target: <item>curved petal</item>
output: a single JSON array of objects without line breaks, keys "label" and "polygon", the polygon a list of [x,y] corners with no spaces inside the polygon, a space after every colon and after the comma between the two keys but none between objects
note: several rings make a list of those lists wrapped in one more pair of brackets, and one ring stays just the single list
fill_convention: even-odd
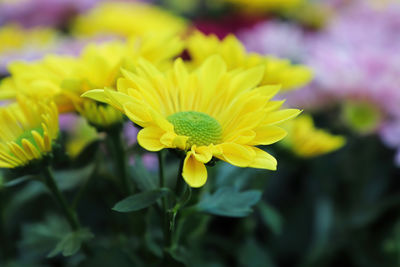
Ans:
[{"label": "curved petal", "polygon": [[241,145],[234,143],[224,143],[219,145],[218,145],[223,151],[222,156],[216,156],[219,158],[233,165],[240,167],[247,167],[253,162],[255,155],[255,151],[252,150],[252,148],[247,146]]},{"label": "curved petal", "polygon": [[186,143],[188,139],[188,137],[186,136],[180,136],[176,134],[173,132],[166,132],[161,138],[160,140],[162,144],[169,148],[178,148],[184,150],[186,149]]},{"label": "curved petal", "polygon": [[147,124],[153,120],[151,115],[147,110],[147,109],[140,105],[132,102],[130,103],[126,103],[123,107],[124,112],[128,117],[129,119],[143,127]]},{"label": "curved petal", "polygon": [[256,129],[255,130],[256,134],[254,139],[248,144],[251,145],[269,145],[279,141],[284,138],[287,134],[287,132],[283,129],[279,127],[275,126],[263,126]]},{"label": "curved petal", "polygon": [[207,170],[204,164],[196,159],[192,152],[188,152],[184,161],[182,175],[187,184],[191,187],[197,188],[202,186],[206,183],[207,177]]},{"label": "curved petal", "polygon": [[273,125],[278,124],[290,119],[294,118],[299,115],[302,111],[297,109],[284,109],[282,110],[276,111],[269,114],[263,122],[263,124],[268,125]]},{"label": "curved petal", "polygon": [[253,149],[256,155],[253,161],[249,166],[250,167],[264,169],[272,170],[276,170],[277,168],[277,162],[275,158],[273,156],[266,152],[256,147],[251,148]]},{"label": "curved petal", "polygon": [[201,146],[199,147],[193,146],[191,150],[195,158],[199,161],[205,163],[209,162],[212,158],[213,154],[212,152],[212,149],[207,146]]},{"label": "curved petal", "polygon": [[160,139],[165,132],[161,129],[157,127],[146,127],[139,131],[137,138],[139,145],[146,149],[146,150],[153,151],[159,151],[164,148],[165,148],[165,145],[161,143]]}]

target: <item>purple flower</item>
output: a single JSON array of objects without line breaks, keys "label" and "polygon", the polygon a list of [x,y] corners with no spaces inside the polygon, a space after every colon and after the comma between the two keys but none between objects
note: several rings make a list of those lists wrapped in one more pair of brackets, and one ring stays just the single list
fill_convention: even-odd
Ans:
[{"label": "purple flower", "polygon": [[65,24],[70,17],[78,13],[80,13],[94,5],[94,4],[100,0],[17,0],[11,1],[0,2],[0,25],[7,23],[13,22],[21,24],[27,27],[42,25],[53,26],[61,26]]},{"label": "purple flower", "polygon": [[[385,7],[377,7],[369,4],[364,1],[353,1],[352,3],[338,9],[337,13],[326,27],[318,32],[310,32],[297,25],[278,21],[269,21],[262,23],[239,35],[249,50],[265,54],[272,54],[298,61],[313,68],[315,75],[314,81],[305,88],[294,92],[290,92],[287,96],[289,105],[310,109],[324,108],[329,104],[339,104],[351,101],[372,104],[380,113],[380,121],[375,130],[387,145],[400,148],[400,3],[390,3]],[[398,157],[400,164],[400,151]]]}]

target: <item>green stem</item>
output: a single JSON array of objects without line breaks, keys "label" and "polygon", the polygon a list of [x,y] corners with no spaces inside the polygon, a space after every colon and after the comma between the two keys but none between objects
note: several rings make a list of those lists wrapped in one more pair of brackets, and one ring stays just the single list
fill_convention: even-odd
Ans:
[{"label": "green stem", "polygon": [[56,183],[55,182],[53,175],[49,167],[45,167],[47,168],[44,168],[43,173],[45,177],[45,181],[47,186],[59,204],[64,215],[71,227],[73,231],[77,231],[80,227],[75,211],[70,208],[65,198],[60,191]]},{"label": "green stem", "polygon": [[83,185],[78,192],[74,198],[72,202],[71,207],[72,209],[76,209],[81,199],[88,188],[91,182],[97,174],[98,161],[96,160],[94,168],[91,174],[90,175],[86,180]]},{"label": "green stem", "polygon": [[164,169],[164,160],[162,151],[160,151],[156,154],[158,155],[159,171],[159,178],[160,188],[165,187]]},{"label": "green stem", "polygon": [[184,158],[182,158],[180,162],[179,169],[177,175],[175,190],[176,196],[178,198],[180,198],[181,195],[183,190],[184,184],[184,180],[182,176],[183,167],[184,163]]},{"label": "green stem", "polygon": [[[167,206],[167,196],[166,196],[162,198],[162,204],[163,222],[164,242],[164,246],[166,249],[170,246],[172,238],[172,233],[169,226],[170,224],[170,220],[169,216],[170,216]],[[159,171],[159,184],[161,188],[165,187],[164,166],[164,160],[163,156],[162,151],[160,151],[156,154],[158,155]]]},{"label": "green stem", "polygon": [[125,151],[123,143],[121,131],[117,130],[114,131],[109,133],[108,135],[112,144],[111,151],[114,155],[113,156],[118,173],[118,175],[121,181],[122,189],[123,190],[125,195],[131,195],[133,192],[131,185],[128,180],[127,173],[127,165]]},{"label": "green stem", "polygon": [[[45,178],[45,182],[47,186],[59,204],[61,208],[61,210],[73,231],[78,231],[80,228],[80,224],[76,213],[74,209],[73,209],[68,205],[67,201],[64,196],[63,196],[56,183],[52,173],[49,166],[48,166],[44,168],[43,173]],[[88,258],[89,257],[93,254],[92,253],[87,245],[85,244],[86,243],[82,244],[82,249]]]}]

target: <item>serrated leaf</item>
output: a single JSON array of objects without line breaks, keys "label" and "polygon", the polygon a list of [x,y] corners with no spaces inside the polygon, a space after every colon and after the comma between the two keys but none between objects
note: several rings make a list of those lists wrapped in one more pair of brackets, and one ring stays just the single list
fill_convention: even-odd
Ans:
[{"label": "serrated leaf", "polygon": [[281,216],[274,208],[267,204],[263,202],[260,202],[258,206],[262,220],[267,227],[269,227],[274,234],[279,235],[282,231],[282,218]]},{"label": "serrated leaf", "polygon": [[167,188],[161,188],[153,190],[144,192],[133,195],[126,198],[117,203],[113,208],[113,210],[120,212],[128,212],[137,211],[147,207],[153,204],[159,199],[169,193],[171,191]]},{"label": "serrated leaf", "polygon": [[93,238],[95,236],[87,229],[80,229],[80,230],[73,232],[71,232],[66,235],[60,240],[56,246],[47,256],[49,258],[53,257],[59,254],[59,253],[63,253],[61,254],[66,257],[71,256],[78,252],[81,247],[82,243],[87,241]]},{"label": "serrated leaf", "polygon": [[237,191],[237,189],[230,187],[224,187],[219,189],[214,193],[205,195],[195,207],[199,211],[209,213],[215,215],[231,217],[244,217],[248,215],[252,212],[252,206],[256,204],[260,200],[262,193],[256,190],[252,190],[241,192]]}]

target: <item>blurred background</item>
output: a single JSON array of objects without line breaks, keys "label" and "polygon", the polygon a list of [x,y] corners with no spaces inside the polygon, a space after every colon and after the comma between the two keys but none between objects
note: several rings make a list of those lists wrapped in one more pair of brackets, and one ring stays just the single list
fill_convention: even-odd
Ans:
[{"label": "blurred background", "polygon": [[[145,1],[57,0],[0,0],[0,78],[0,88],[14,70],[8,67],[11,62],[39,60],[48,54],[78,55],[85,44],[142,35],[150,30],[153,34],[169,32],[185,38],[190,32],[199,31],[223,40],[234,34],[248,53],[256,53],[282,60],[271,66],[271,72],[291,64],[295,66],[287,76],[292,78],[284,84],[279,97],[286,99],[285,106],[303,109],[302,116],[286,125],[289,135],[285,140],[265,149],[278,159],[278,171],[245,170],[221,163],[212,169],[207,187],[233,186],[239,190],[258,189],[263,191],[262,199],[247,218],[236,218],[196,215],[190,225],[192,231],[181,229],[186,247],[183,262],[190,260],[189,266],[311,266],[400,267],[400,14],[400,2],[396,0],[171,0]],[[40,183],[18,183],[2,187],[0,178],[1,234],[2,260],[10,262],[7,266],[74,266],[79,259],[45,258],[64,225],[57,216],[47,213],[42,207],[49,206],[49,199]],[[99,241],[107,249],[87,266],[158,266],[150,260],[157,252],[158,233],[147,227],[145,240],[129,241],[118,231],[127,223],[122,215],[112,213],[105,208],[118,200],[118,196],[100,194],[111,187],[106,174],[92,181],[79,209],[84,221],[101,234]],[[96,131],[73,115],[62,115],[63,146],[72,158],[61,156],[57,159],[60,177],[69,177],[62,187],[67,192],[73,191],[90,172],[91,165],[84,164],[96,142]],[[157,175],[157,159],[138,148],[135,139],[136,131],[132,125],[127,125],[125,134],[132,153],[139,151],[141,158],[132,158],[132,172],[140,172],[139,165]],[[139,256],[131,255],[124,248],[147,247]],[[150,211],[143,223],[149,225],[154,219]],[[296,73],[309,73],[306,79],[296,79]],[[67,165],[76,167],[72,172],[61,171]],[[8,91],[0,90],[0,97],[7,100]],[[193,47],[202,42],[194,40]],[[110,226],[116,220],[118,225]]]}]

